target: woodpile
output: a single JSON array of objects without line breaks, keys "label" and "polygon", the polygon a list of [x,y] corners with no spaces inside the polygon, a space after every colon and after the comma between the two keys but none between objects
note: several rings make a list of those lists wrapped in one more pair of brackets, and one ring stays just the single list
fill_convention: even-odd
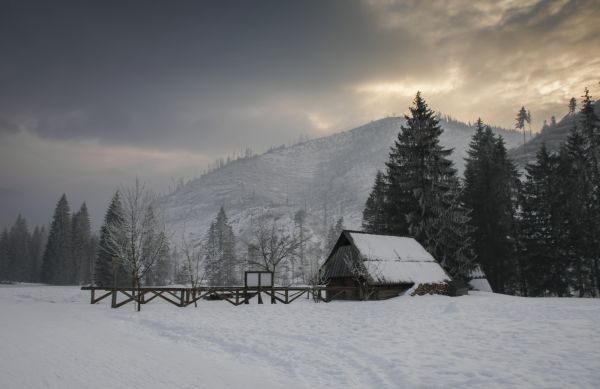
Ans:
[{"label": "woodpile", "polygon": [[411,297],[416,295],[420,296],[428,294],[433,295],[433,294],[444,295],[448,295],[448,284],[444,283],[426,283],[422,284],[419,284],[417,288],[411,293]]}]

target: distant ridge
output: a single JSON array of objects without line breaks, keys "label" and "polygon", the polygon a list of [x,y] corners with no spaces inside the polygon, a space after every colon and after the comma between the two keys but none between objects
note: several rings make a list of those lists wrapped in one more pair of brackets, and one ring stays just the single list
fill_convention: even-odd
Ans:
[{"label": "distant ridge", "polygon": [[[390,149],[405,119],[397,117],[387,117],[350,130],[296,144],[288,147],[278,147],[263,154],[235,161],[189,182],[170,194],[160,199],[160,204],[164,209],[168,227],[175,232],[185,230],[192,239],[201,240],[220,206],[224,206],[233,226],[235,233],[243,238],[258,217],[266,212],[293,228],[293,216],[300,208],[305,209],[308,232],[313,232],[315,245],[319,245],[327,229],[339,217],[344,217],[344,227],[350,229],[360,229],[363,208],[378,169],[384,170]],[[474,130],[466,124],[453,120],[447,121],[442,118],[440,123],[445,130],[440,140],[443,145],[454,149],[452,159],[461,175],[467,148]],[[522,138],[517,131],[496,129],[504,138],[508,148],[517,146]]]},{"label": "distant ridge", "polygon": [[[562,144],[566,141],[569,133],[574,127],[579,119],[579,113],[573,115],[567,115],[562,118],[554,125],[550,125],[543,130],[523,145],[522,143],[508,152],[509,157],[520,167],[524,167],[528,163],[534,162],[536,158],[536,154],[544,143],[550,152],[557,152]],[[600,105],[595,103],[595,111],[600,116]]]}]

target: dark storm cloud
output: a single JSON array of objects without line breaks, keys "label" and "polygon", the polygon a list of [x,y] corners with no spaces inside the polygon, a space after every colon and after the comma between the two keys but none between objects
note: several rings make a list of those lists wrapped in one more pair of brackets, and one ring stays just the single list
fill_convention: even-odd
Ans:
[{"label": "dark storm cloud", "polygon": [[[406,31],[392,36],[377,27],[376,15],[366,6],[359,3],[319,1],[197,2],[110,1],[106,2],[14,2],[3,3],[0,14],[0,48],[10,54],[2,59],[0,105],[5,112],[29,119],[30,129],[45,138],[96,138],[106,142],[135,142],[167,146],[202,147],[207,144],[219,144],[222,131],[243,125],[259,137],[274,132],[260,115],[232,124],[230,109],[255,109],[257,104],[269,105],[272,98],[282,92],[308,95],[317,89],[337,87],[358,80],[367,72],[390,75],[399,68],[418,59],[418,55],[403,56],[398,54],[416,44],[417,39]],[[281,131],[280,141],[289,138],[288,132]],[[291,126],[297,128],[303,125],[310,131],[307,121]]]},{"label": "dark storm cloud", "polygon": [[5,133],[15,133],[20,130],[19,129],[18,125],[8,120],[1,117],[0,118],[0,133],[4,132]]}]

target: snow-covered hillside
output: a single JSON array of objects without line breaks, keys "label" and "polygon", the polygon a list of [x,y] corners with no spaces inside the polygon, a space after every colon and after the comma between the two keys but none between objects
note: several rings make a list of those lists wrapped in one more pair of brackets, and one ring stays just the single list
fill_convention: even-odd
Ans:
[{"label": "snow-covered hillside", "polygon": [[600,320],[600,306],[597,299],[524,298],[482,293],[455,298],[443,296],[401,297],[385,301],[315,303],[302,299],[289,305],[245,305],[234,307],[223,301],[202,301],[197,308],[180,308],[155,300],[136,313],[131,305],[111,310],[106,300],[97,305],[89,305],[89,294],[73,287],[30,286],[0,286],[0,389],[41,388],[128,388],[407,388],[417,387],[496,388],[594,388],[600,383],[597,324]]},{"label": "snow-covered hillside", "polygon": [[[267,210],[292,226],[294,213],[301,208],[306,208],[308,228],[317,241],[326,235],[324,231],[339,217],[343,215],[346,228],[359,228],[364,204],[372,186],[376,171],[384,168],[391,147],[403,122],[402,118],[390,117],[347,131],[283,148],[279,148],[255,157],[236,161],[191,182],[161,200],[161,204],[164,208],[168,227],[177,237],[183,228],[194,239],[201,239],[221,206],[225,207],[237,235],[245,236],[253,220]],[[466,150],[473,132],[473,128],[458,122],[441,120],[445,130],[441,140],[442,144],[455,150],[452,157],[458,170],[462,172]],[[520,137],[519,133],[497,129],[504,138],[508,148],[518,145]]]}]

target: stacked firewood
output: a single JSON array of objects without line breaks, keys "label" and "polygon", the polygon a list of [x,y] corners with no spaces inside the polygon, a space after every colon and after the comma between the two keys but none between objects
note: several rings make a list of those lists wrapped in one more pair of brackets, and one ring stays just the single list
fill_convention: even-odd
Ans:
[{"label": "stacked firewood", "polygon": [[448,284],[444,283],[425,283],[423,284],[419,284],[417,288],[411,293],[411,296],[419,295],[420,296],[428,294],[448,295]]}]

